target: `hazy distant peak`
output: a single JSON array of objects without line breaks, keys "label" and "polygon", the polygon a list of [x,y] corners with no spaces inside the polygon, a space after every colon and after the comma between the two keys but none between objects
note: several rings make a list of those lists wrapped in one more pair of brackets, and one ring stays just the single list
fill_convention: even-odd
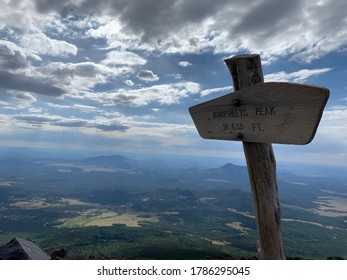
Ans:
[{"label": "hazy distant peak", "polygon": [[109,166],[114,166],[124,168],[132,168],[132,160],[129,159],[129,158],[119,155],[112,155],[108,156],[102,156],[90,157],[85,160],[85,163],[94,165]]},{"label": "hazy distant peak", "polygon": [[219,168],[219,169],[223,169],[238,168],[243,168],[243,167],[230,163],[228,163],[220,167]]}]

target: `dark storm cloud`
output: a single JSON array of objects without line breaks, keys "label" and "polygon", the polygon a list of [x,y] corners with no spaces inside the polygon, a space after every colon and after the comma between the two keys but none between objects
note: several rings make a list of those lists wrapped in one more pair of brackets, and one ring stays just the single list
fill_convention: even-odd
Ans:
[{"label": "dark storm cloud", "polygon": [[119,12],[120,19],[130,29],[134,32],[142,36],[143,41],[150,41],[167,35],[173,32],[178,31],[190,24],[195,23],[199,23],[209,16],[213,16],[217,9],[221,9],[231,1],[225,0],[218,0],[214,1],[206,0],[201,1],[187,0],[183,1],[163,0],[148,0],[144,1],[111,1],[111,7],[110,14]]},{"label": "dark storm cloud", "polygon": [[0,88],[19,91],[30,92],[44,95],[48,96],[57,97],[63,95],[65,92],[61,89],[41,81],[38,78],[25,76],[20,74],[14,74],[6,71],[0,70]]},{"label": "dark storm cloud", "polygon": [[[249,9],[240,20],[240,22],[233,27],[233,34],[237,33],[240,34],[248,34],[252,33],[256,36],[272,35],[270,34],[275,30],[279,30],[287,27],[291,24],[295,24],[295,22],[291,22],[293,15],[297,16],[301,14],[301,8],[300,4],[303,0],[294,0],[290,1],[286,0],[268,0],[266,1],[260,1],[253,9]],[[284,23],[287,26],[283,26]]]},{"label": "dark storm cloud", "polygon": [[[141,36],[144,41],[150,41],[174,32],[178,31],[183,28],[192,23],[198,23],[220,10],[223,10],[227,4],[231,4],[229,0],[216,0],[212,1],[208,0],[141,0],[106,0],[102,1],[86,0],[81,2],[74,7],[76,13],[83,13],[97,15],[108,15],[120,18],[124,25],[134,33]],[[48,12],[55,11],[61,14],[66,7],[69,1],[63,0],[54,1],[44,0],[40,0],[36,2],[36,9],[40,12]],[[72,3],[68,5],[72,8]]]},{"label": "dark storm cloud", "polygon": [[[285,56],[291,54],[295,58],[309,62],[330,52],[344,47],[346,43],[347,1],[328,0],[322,1],[292,0],[258,0],[254,1],[234,0],[140,0],[105,0],[101,1],[89,0],[74,1],[60,0],[53,1],[45,0],[37,0],[36,9],[41,12],[50,13],[54,10],[63,17],[64,12],[68,11],[71,19],[75,15],[90,15],[95,18],[106,15],[120,20],[123,34],[136,34],[143,42],[149,43],[151,47],[162,49],[166,52],[184,52],[190,51],[197,52],[201,50],[210,48],[217,53],[233,53],[242,50],[256,51],[274,57]],[[183,47],[181,43],[187,43],[191,44]]]},{"label": "dark storm cloud", "polygon": [[59,11],[67,4],[72,1],[66,0],[53,0],[55,1],[47,0],[36,0],[35,3],[36,10],[43,13],[45,13],[53,11]]}]

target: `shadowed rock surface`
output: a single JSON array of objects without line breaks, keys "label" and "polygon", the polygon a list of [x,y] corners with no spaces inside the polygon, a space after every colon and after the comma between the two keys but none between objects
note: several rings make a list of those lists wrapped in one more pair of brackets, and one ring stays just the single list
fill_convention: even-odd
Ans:
[{"label": "shadowed rock surface", "polygon": [[51,260],[61,260],[65,258],[67,253],[67,251],[63,248],[50,248],[44,251],[51,257]]},{"label": "shadowed rock surface", "polygon": [[48,254],[41,249],[37,244],[29,240],[20,238],[15,238],[6,244],[0,247],[0,259],[7,260],[49,260],[52,258]]}]

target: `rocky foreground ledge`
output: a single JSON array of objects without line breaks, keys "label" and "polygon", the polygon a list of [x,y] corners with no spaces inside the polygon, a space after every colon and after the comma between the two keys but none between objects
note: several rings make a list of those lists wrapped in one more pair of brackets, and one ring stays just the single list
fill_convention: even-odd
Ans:
[{"label": "rocky foreground ledge", "polygon": [[0,247],[0,260],[52,260],[63,259],[66,255],[66,251],[63,249],[58,249],[52,248],[45,251],[40,248],[36,243],[30,240],[21,238],[14,238],[6,244]]},{"label": "rocky foreground ledge", "polygon": [[[0,247],[0,260],[61,260],[65,258],[67,253],[65,249],[61,248],[59,249],[55,248],[51,248],[44,251],[33,241],[27,239],[19,238],[14,238],[6,244]],[[221,253],[218,259],[223,260],[236,260],[232,255]],[[327,257],[327,260],[342,260],[344,259],[336,255],[331,257]],[[92,260],[101,259],[90,255],[88,259]],[[300,258],[287,258],[287,260],[300,260]],[[258,258],[254,257],[250,260],[255,260]],[[105,259],[109,260],[112,258],[101,258],[105,260]],[[247,258],[242,258],[243,260],[247,260]],[[210,259],[208,256],[206,259]],[[124,259],[123,257],[119,259]]]}]

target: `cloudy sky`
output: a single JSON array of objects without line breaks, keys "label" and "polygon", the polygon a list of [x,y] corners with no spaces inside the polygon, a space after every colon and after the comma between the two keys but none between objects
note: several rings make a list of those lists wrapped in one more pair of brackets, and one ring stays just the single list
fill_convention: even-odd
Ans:
[{"label": "cloudy sky", "polygon": [[274,145],[277,161],[329,163],[346,166],[347,159],[347,2],[338,0],[256,0],[252,1],[236,0],[74,0],[39,0],[35,1],[15,0],[0,0],[0,113],[1,131],[0,146],[38,147],[93,150],[102,153],[131,152],[165,154],[204,155],[236,159],[243,158],[242,145],[238,142],[204,140],[198,135],[188,112],[189,107],[233,91],[231,78],[223,60],[234,55],[248,53],[259,53],[262,58],[265,81],[285,81],[318,85],[330,88],[331,95],[315,138],[311,144],[303,146],[289,145]]}]

